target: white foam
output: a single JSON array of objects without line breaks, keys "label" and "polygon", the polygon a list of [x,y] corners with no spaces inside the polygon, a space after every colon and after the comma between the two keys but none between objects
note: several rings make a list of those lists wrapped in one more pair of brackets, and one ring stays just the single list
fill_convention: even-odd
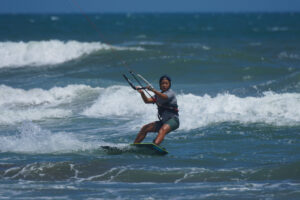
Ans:
[{"label": "white foam", "polygon": [[57,21],[61,19],[57,16],[52,16],[50,17],[51,21]]},{"label": "white foam", "polygon": [[137,43],[140,45],[147,45],[160,46],[164,44],[163,42],[151,41],[141,41]]},{"label": "white foam", "polygon": [[28,109],[20,110],[5,110],[3,109],[0,115],[0,124],[12,124],[20,122],[29,120],[32,121],[37,121],[49,118],[64,118],[72,115],[72,111],[71,110],[52,108],[41,108],[37,109],[33,108],[26,108]]},{"label": "white foam", "polygon": [[18,134],[11,136],[0,136],[0,152],[7,152],[38,153],[52,153],[61,152],[59,153],[65,152],[64,153],[68,152],[94,149],[100,145],[95,145],[93,142],[84,142],[74,136],[70,133],[61,132],[57,133],[53,133],[47,130],[43,129],[37,125],[30,122],[26,122],[20,126]]},{"label": "white foam", "polygon": [[129,46],[134,46],[138,45],[145,46],[160,46],[165,44],[163,42],[153,41],[129,41],[127,42],[122,43],[122,45]]},{"label": "white foam", "polygon": [[39,66],[60,64],[72,60],[77,59],[85,55],[90,54],[97,51],[104,50],[136,50],[138,51],[143,49],[139,47],[129,47],[131,48],[113,46],[99,42],[88,42],[68,41],[51,40],[47,41],[13,42],[0,42],[0,68],[7,67],[35,66]]},{"label": "white foam", "polygon": [[[287,93],[279,94],[271,92],[267,92],[261,97],[247,97],[243,98],[230,94],[219,94],[214,97],[208,95],[200,96],[192,94],[180,94],[177,96],[180,113],[180,130],[187,130],[194,129],[217,123],[229,122],[250,123],[264,123],[278,126],[293,125],[299,124],[300,120],[300,113],[298,112],[300,108],[300,94],[296,93]],[[136,121],[137,127],[152,120],[157,120],[155,117],[157,111],[155,106],[145,105],[139,95],[128,87],[114,86],[105,89],[93,105],[85,110],[82,114],[92,117],[111,117],[130,118]]]},{"label": "white foam", "polygon": [[215,123],[229,122],[250,123],[266,123],[280,126],[283,125],[297,125],[300,121],[300,114],[297,109],[300,109],[300,94],[294,93],[277,94],[272,92],[267,92],[261,97],[247,97],[243,98],[230,94],[220,94],[215,97],[212,97],[208,95],[200,96],[196,96],[191,94],[187,95],[178,95],[178,101],[180,106],[181,114],[182,129],[191,129],[206,126]]},{"label": "white foam", "polygon": [[271,32],[275,32],[288,31],[289,30],[288,27],[281,27],[275,26],[273,27],[268,27],[267,30]]},{"label": "white foam", "polygon": [[10,124],[24,121],[25,120],[42,120],[46,118],[61,118],[73,115],[72,114],[72,111],[68,105],[78,98],[80,98],[82,93],[98,93],[102,88],[93,88],[89,86],[83,85],[69,85],[65,87],[55,87],[48,90],[44,90],[39,88],[27,90],[16,88],[8,87],[10,86],[0,85],[0,124]]},{"label": "white foam", "polygon": [[288,53],[285,51],[283,52],[281,52],[278,56],[278,58],[283,59],[287,58],[290,59],[295,59],[300,60],[300,56],[298,54]]},{"label": "white foam", "polygon": [[155,107],[144,104],[140,96],[137,92],[133,90],[129,87],[121,86],[113,86],[109,87],[102,91],[100,95],[96,101],[91,107],[86,109],[83,113],[84,115],[92,117],[118,117],[131,118],[137,116],[141,117],[148,114],[155,115],[156,110]]},{"label": "white foam", "polygon": [[[94,118],[117,119],[125,119],[131,122],[125,126],[130,129],[135,129],[146,123],[156,120],[157,109],[155,105],[145,104],[141,98],[139,93],[126,86],[113,86],[105,88],[95,88],[85,85],[69,85],[65,87],[55,87],[48,90],[38,89],[23,90],[3,85],[0,85],[0,124],[10,124],[24,121],[25,120],[45,120],[49,118],[63,118],[80,113],[84,116]],[[231,122],[246,123],[264,123],[277,126],[292,126],[299,125],[300,119],[300,93],[282,93],[266,92],[260,97],[239,97],[235,95],[227,93],[214,96],[205,95],[201,96],[193,94],[177,94],[180,114],[180,130],[189,130],[204,127],[216,123]],[[92,102],[90,94],[94,97],[96,95],[100,95]],[[74,104],[82,106],[72,106]]]},{"label": "white foam", "polygon": [[18,88],[14,88],[4,85],[0,85],[0,107],[7,104],[11,105],[12,104],[19,104],[23,106],[28,105],[32,105],[34,106],[46,104],[54,104],[67,103],[71,101],[71,99],[78,95],[77,93],[84,90],[92,90],[91,86],[81,85],[69,85],[65,87],[54,87],[49,90],[45,90],[38,88],[27,90],[22,89]]}]

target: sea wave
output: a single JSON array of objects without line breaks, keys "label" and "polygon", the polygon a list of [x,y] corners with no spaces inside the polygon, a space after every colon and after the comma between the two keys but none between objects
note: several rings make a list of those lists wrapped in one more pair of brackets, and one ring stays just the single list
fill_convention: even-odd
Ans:
[{"label": "sea wave", "polygon": [[[157,111],[155,104],[151,105],[144,104],[139,94],[127,86],[120,86],[116,85],[105,88],[97,87],[91,87],[87,85],[69,85],[65,87],[54,87],[48,90],[40,89],[39,88],[27,90],[0,85],[0,107],[2,111],[0,114],[0,124],[11,124],[21,122],[25,120],[46,120],[49,118],[65,118],[73,115],[91,118],[114,119],[114,120],[125,119],[131,121],[128,125],[129,129],[138,129],[142,124],[148,123],[157,119],[156,115]],[[285,93],[265,92],[262,96],[254,97],[241,97],[228,93],[222,93],[215,96],[205,95],[201,96],[193,94],[178,94],[177,97],[179,106],[180,122],[180,130],[188,130],[200,128],[217,123],[234,122],[245,124],[258,123],[262,123],[277,126],[295,126],[299,125],[300,119],[300,93]]]},{"label": "sea wave", "polygon": [[[208,182],[214,183],[219,182],[242,181],[283,180],[293,180],[297,174],[297,170],[299,167],[299,162],[297,162],[282,166],[273,168],[248,168],[214,169],[194,167],[177,167],[167,168],[131,165],[114,166],[106,167],[96,161],[92,161],[85,164],[78,164],[70,162],[49,162],[31,163],[26,165],[12,166],[3,166],[4,169],[3,176],[9,179],[37,180],[41,181],[74,179],[80,182],[85,181],[119,182],[128,183],[128,182],[141,183],[155,183],[159,182],[179,184],[181,183]],[[246,189],[242,187],[226,188],[224,186],[223,190],[243,190]],[[295,186],[299,187],[299,183],[285,182],[286,186]],[[248,190],[257,190],[258,188],[251,186]]]},{"label": "sea wave", "polygon": [[42,128],[36,124],[29,122],[25,122],[19,127],[19,131],[16,134],[7,136],[0,136],[0,152],[8,152],[42,154],[47,153],[69,153],[75,151],[82,151],[92,149],[99,146],[99,144],[95,145],[95,142],[89,141],[91,142],[85,142],[81,140],[77,137],[70,133],[62,132],[54,133],[48,130]]},{"label": "sea wave", "polygon": [[268,27],[267,30],[267,31],[274,32],[278,32],[287,31],[290,29],[287,27],[283,27],[276,26],[272,27]]},{"label": "sea wave", "polygon": [[278,56],[278,58],[283,59],[293,59],[300,60],[300,56],[297,54],[293,53],[289,53],[285,51],[281,52]]},{"label": "sea wave", "polygon": [[102,88],[93,88],[89,86],[83,85],[69,85],[65,87],[54,87],[48,90],[37,88],[26,90],[18,88],[14,88],[4,85],[0,85],[0,107],[1,111],[0,116],[0,124],[11,124],[20,122],[28,120],[30,121],[35,120],[43,120],[49,118],[64,118],[72,115],[72,109],[70,104],[83,96],[86,98],[92,93],[96,93]]},{"label": "sea wave", "polygon": [[181,114],[182,129],[188,130],[205,126],[216,123],[231,122],[236,122],[245,124],[254,123],[263,123],[278,126],[293,126],[299,124],[300,120],[300,115],[298,111],[300,108],[300,93],[287,93],[279,94],[272,92],[266,92],[260,97],[239,97],[229,93],[221,94],[214,97],[208,95],[198,96],[192,94],[182,95],[178,95],[178,101],[180,106]]},{"label": "sea wave", "polygon": [[[300,93],[284,93],[280,94],[272,92],[266,92],[260,97],[239,97],[229,93],[219,94],[214,97],[209,95],[199,96],[192,94],[180,94],[177,96],[178,100],[181,125],[180,126],[180,130],[189,130],[204,127],[216,123],[231,122],[246,123],[264,123],[277,126],[293,126],[299,124],[300,120],[300,114],[298,111],[300,108]],[[100,94],[98,98],[92,106],[84,110],[82,114],[91,117],[110,117],[114,116],[127,118],[135,116],[135,119],[138,120],[139,126],[152,120],[155,120],[156,110],[155,106],[144,105],[138,94],[134,94],[128,87],[115,86],[107,88]]]},{"label": "sea wave", "polygon": [[120,47],[102,43],[100,42],[89,42],[69,41],[51,40],[46,41],[12,42],[0,42],[0,68],[9,67],[35,66],[54,65],[59,64],[70,61],[95,52],[103,50],[134,50],[139,51],[144,49],[140,47]]},{"label": "sea wave", "polygon": [[99,96],[98,98],[92,106],[84,110],[82,114],[91,117],[127,117],[137,116],[141,117],[149,114],[155,115],[155,107],[145,105],[141,99],[137,92],[126,86],[110,86],[112,87],[105,88]]}]

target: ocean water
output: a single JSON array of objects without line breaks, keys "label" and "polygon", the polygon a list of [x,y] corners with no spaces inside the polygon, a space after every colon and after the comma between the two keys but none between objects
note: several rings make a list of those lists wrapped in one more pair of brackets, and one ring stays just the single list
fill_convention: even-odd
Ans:
[{"label": "ocean water", "polygon": [[[59,15],[0,15],[0,199],[223,199],[300,199],[300,13],[253,13],[249,14],[123,14]],[[109,145],[127,149],[143,124],[157,120],[156,114],[157,110],[154,105],[145,105],[137,92],[131,89],[122,77],[123,72],[127,74],[129,69],[139,72],[157,88],[160,75],[167,74],[172,77],[172,88],[177,94],[180,113],[180,128],[167,136],[162,144],[170,153],[165,156],[159,156],[134,153],[111,154],[101,149],[100,145]],[[156,135],[150,133],[144,142],[151,142]]]}]

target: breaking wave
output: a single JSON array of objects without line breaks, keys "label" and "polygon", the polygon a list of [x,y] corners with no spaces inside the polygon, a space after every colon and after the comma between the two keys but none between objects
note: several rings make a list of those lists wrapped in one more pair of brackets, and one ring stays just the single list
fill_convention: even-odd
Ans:
[{"label": "breaking wave", "polygon": [[[279,94],[271,92],[266,92],[260,97],[239,97],[232,94],[219,94],[214,97],[208,95],[200,96],[192,94],[180,94],[177,96],[178,100],[181,125],[179,129],[188,130],[203,127],[211,124],[227,122],[252,123],[264,123],[279,126],[297,125],[300,121],[300,114],[298,111],[300,108],[300,94],[296,93],[287,93]],[[92,106],[84,110],[83,114],[90,117],[110,117],[114,116],[119,117],[131,117],[136,116],[136,119],[141,123],[149,122],[149,120],[157,120],[152,116],[156,116],[156,110],[155,106],[144,105],[138,94],[135,94],[129,87],[113,86],[105,89]]]},{"label": "breaking wave", "polygon": [[113,46],[99,42],[88,42],[68,41],[51,40],[47,41],[11,42],[0,42],[0,68],[9,67],[35,66],[54,65],[59,64],[76,59],[89,54],[93,53],[97,51],[106,50],[137,50],[135,51],[144,50],[140,47],[121,47]]},{"label": "breaking wave", "polygon": [[38,88],[27,90],[17,88],[13,88],[5,85],[0,85],[0,107],[1,111],[0,116],[0,124],[11,124],[20,122],[24,121],[28,121],[43,120],[49,118],[64,118],[72,115],[73,111],[70,105],[84,94],[84,96],[89,96],[86,94],[92,93],[96,93],[102,88],[93,88],[89,86],[81,85],[69,85],[65,87],[54,87],[48,90]]},{"label": "breaking wave", "polygon": [[[126,86],[111,86],[106,88],[96,87],[91,87],[87,85],[69,85],[65,87],[54,87],[48,90],[36,88],[36,89],[25,90],[2,85],[1,84],[0,89],[0,124],[11,124],[25,121],[44,120],[51,118],[63,118],[81,115],[83,117],[93,118],[112,119],[114,120],[123,119],[129,120],[132,124],[128,126],[130,130],[141,126],[142,124],[157,120],[156,114],[157,110],[155,105],[146,105],[137,92]],[[226,93],[219,94],[215,96],[206,95],[200,96],[192,94],[177,94],[181,124],[180,129],[185,130],[189,130],[204,127],[215,123],[234,122],[246,124],[253,123],[263,123],[278,126],[294,126],[299,124],[300,120],[300,93],[283,93],[265,92],[262,96],[256,97],[240,97],[232,94]]]}]

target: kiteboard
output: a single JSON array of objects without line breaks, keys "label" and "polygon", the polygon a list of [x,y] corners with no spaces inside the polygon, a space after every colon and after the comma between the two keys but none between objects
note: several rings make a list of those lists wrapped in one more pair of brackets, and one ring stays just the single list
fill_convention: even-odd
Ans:
[{"label": "kiteboard", "polygon": [[127,147],[109,146],[102,146],[100,147],[108,152],[106,153],[113,154],[130,153],[134,153],[154,155],[164,155],[168,154],[168,151],[164,148],[153,143],[133,143],[135,144],[131,144]]},{"label": "kiteboard", "polygon": [[136,147],[138,149],[145,149],[153,151],[153,153],[161,155],[165,155],[168,154],[168,151],[164,148],[153,143],[134,143],[136,144],[131,144],[131,146]]}]

